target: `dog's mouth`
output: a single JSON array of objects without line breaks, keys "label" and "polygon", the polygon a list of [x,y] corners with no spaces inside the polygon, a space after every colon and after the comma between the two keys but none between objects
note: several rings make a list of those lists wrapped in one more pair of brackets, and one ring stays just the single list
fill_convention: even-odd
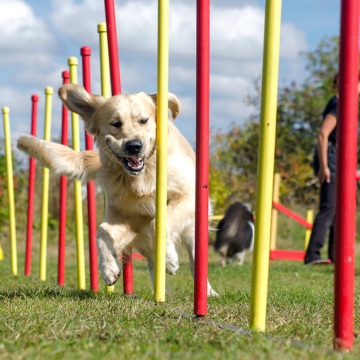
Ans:
[{"label": "dog's mouth", "polygon": [[123,164],[126,170],[127,170],[133,173],[140,173],[144,167],[144,157],[118,157],[118,158]]},{"label": "dog's mouth", "polygon": [[124,157],[118,156],[115,152],[110,149],[112,153],[124,167],[127,172],[132,175],[139,175],[143,169],[144,167],[144,161],[145,157]]}]

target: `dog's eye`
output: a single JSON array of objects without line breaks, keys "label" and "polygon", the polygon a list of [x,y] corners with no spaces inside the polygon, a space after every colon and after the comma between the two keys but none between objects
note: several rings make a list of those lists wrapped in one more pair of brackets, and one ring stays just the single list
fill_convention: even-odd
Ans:
[{"label": "dog's eye", "polygon": [[112,126],[117,127],[115,128],[120,128],[122,124],[120,123],[122,122],[117,121],[113,123],[112,122]]},{"label": "dog's eye", "polygon": [[147,123],[148,119],[143,119],[139,122],[142,124],[143,124]]}]

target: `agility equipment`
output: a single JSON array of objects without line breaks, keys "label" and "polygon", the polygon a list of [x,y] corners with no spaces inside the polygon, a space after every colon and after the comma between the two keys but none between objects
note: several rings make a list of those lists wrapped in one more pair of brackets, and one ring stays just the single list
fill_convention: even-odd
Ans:
[{"label": "agility equipment", "polygon": [[[47,249],[47,241],[48,219],[49,188],[49,174],[50,172],[48,168],[44,167],[43,170],[43,183],[42,204],[41,227],[40,254],[40,260],[39,279],[45,282],[46,278],[46,271]],[[49,141],[51,140],[51,120],[52,102],[53,88],[48,86],[45,90],[46,97],[45,110],[45,121],[44,140]]]},{"label": "agility equipment", "polygon": [[275,145],[276,133],[277,97],[278,77],[279,53],[281,14],[281,0],[267,0],[265,14],[265,31],[263,59],[262,89],[261,102],[260,128],[257,185],[256,215],[254,252],[252,274],[251,298],[250,309],[250,326],[253,330],[260,331],[265,331],[267,297],[271,219]]},{"label": "agility equipment", "polygon": [[[75,180],[74,183],[75,203],[76,231],[77,264],[78,269],[78,289],[85,289],[86,286],[85,281],[85,267],[84,250],[83,227],[82,197],[81,192],[81,180]],[[80,150],[79,120],[78,114],[71,112],[72,122],[72,130],[73,150],[79,152]],[[77,85],[77,69],[78,61],[76,57],[70,57],[68,60],[68,64],[70,68],[70,82]]]},{"label": "agility equipment", "polygon": [[[25,275],[27,276],[31,275],[31,268],[32,246],[32,241],[33,219],[34,198],[35,184],[35,159],[30,156],[29,163],[29,176],[28,199],[27,237],[26,244],[25,271]],[[39,98],[38,95],[32,95],[31,99],[32,103],[31,129],[31,135],[36,137],[37,119],[37,107]]]},{"label": "agility equipment", "polygon": [[194,289],[194,314],[197,316],[203,316],[207,314],[207,289],[208,267],[208,227],[209,183],[209,70],[210,72],[209,61],[210,25],[210,0],[197,0],[196,29],[197,38],[196,49],[196,166],[197,164],[196,179],[195,224],[195,256]]},{"label": "agility equipment", "polygon": [[340,45],[339,64],[339,95],[338,112],[337,135],[338,139],[337,154],[336,189],[335,240],[335,269],[334,314],[334,348],[348,350],[352,348],[354,335],[354,291],[355,269],[355,226],[356,204],[356,182],[352,174],[356,173],[357,157],[358,111],[359,52],[359,0],[341,0],[341,9]]},{"label": "agility equipment", "polygon": [[[270,244],[270,251],[276,249],[277,228],[278,222],[278,211],[276,208],[272,207],[271,219],[271,223]],[[273,189],[273,202],[275,202],[279,203],[280,201],[279,193],[280,189],[281,176],[278,172],[274,174]]]},{"label": "agility equipment", "polygon": [[[338,140],[337,153],[336,192],[335,263],[334,332],[334,349],[341,349],[350,350],[353,344],[354,280],[355,270],[354,266],[356,191],[356,186],[353,174],[356,173],[357,149],[358,96],[357,92],[359,76],[359,0],[341,0],[341,18],[339,72]],[[276,116],[276,105],[281,7],[281,0],[267,0],[266,5],[264,55],[259,152],[256,225],[250,313],[250,327],[255,330],[265,331],[265,326],[268,278],[268,261],[270,221],[271,206],[272,178],[274,159],[274,151]]]},{"label": "agility equipment", "polygon": [[[58,285],[63,286],[65,285],[65,257],[66,235],[66,214],[67,192],[67,176],[60,176],[60,200],[59,223],[59,243],[58,266]],[[68,111],[64,104],[62,107],[62,145],[68,146]],[[62,72],[63,84],[68,84],[70,81],[70,72],[66,70]]]},{"label": "agility equipment", "polygon": [[[101,85],[101,93],[104,98],[110,98],[110,85],[109,62],[109,54],[108,49],[107,34],[106,23],[102,23],[98,24],[99,41],[100,53],[100,63]],[[106,293],[110,293],[114,292],[115,285],[109,286],[105,285]],[[104,197],[105,209],[106,211],[106,195],[104,192]]]},{"label": "agility equipment", "polygon": [[[104,0],[105,8],[106,20],[108,43],[109,58],[112,95],[113,96],[121,93],[120,70],[119,63],[116,26],[115,15],[115,11],[114,0]],[[123,292],[130,295],[134,293],[133,286],[133,275],[131,249],[129,249],[129,256],[124,252],[122,253],[123,275]]]},{"label": "agility equipment", "polygon": [[[353,175],[356,170],[357,154],[358,76],[359,44],[359,0],[342,0],[341,15],[338,142],[336,190],[336,231],[334,338],[334,348],[349,350],[353,344],[354,278],[355,203],[356,186]],[[309,240],[312,216],[308,211],[306,221],[279,203],[278,193],[272,189],[273,183],[277,96],[281,7],[281,0],[267,0],[266,5],[264,54],[259,148],[256,225],[250,313],[250,327],[257,331],[265,331],[270,238],[271,212],[275,221],[280,210],[307,228],[305,249]],[[197,140],[195,277],[194,286],[194,312],[196,316],[206,315],[207,307],[207,281],[208,150],[209,140],[208,126],[209,108],[209,0],[197,0]],[[168,24],[169,0],[159,0],[158,77],[158,126],[156,222],[155,277],[155,302],[165,302],[166,206],[166,147],[168,100],[168,51],[169,41]],[[105,55],[103,49],[101,54],[102,82],[102,94],[108,97],[107,62],[110,62],[112,95],[120,94],[121,90],[114,8],[114,0],[105,0],[109,59]],[[12,273],[17,274],[16,240],[12,164],[8,108],[3,108],[9,197]],[[79,180],[75,185],[76,223],[79,289],[85,289],[81,190]],[[40,273],[40,278],[45,281],[46,271],[46,241],[47,217],[48,172],[44,172]],[[124,294],[133,294],[131,259],[123,255]],[[53,88],[46,88],[46,110],[45,139],[50,139],[51,96]],[[72,114],[74,151],[79,151],[79,127],[77,114]],[[77,83],[76,72],[77,58],[69,58],[71,83]],[[101,49],[106,48],[105,42],[101,40],[105,34],[100,23],[99,28]],[[276,237],[272,236],[271,247],[275,244]],[[276,235],[275,226],[272,232]]]},{"label": "agility equipment", "polygon": [[7,107],[3,107],[2,109],[4,121],[4,125],[5,145],[6,153],[7,175],[8,189],[9,211],[9,217],[11,249],[11,268],[13,275],[17,275],[18,271],[17,262],[17,254],[16,235],[15,212],[14,192],[13,177],[12,155],[11,144],[10,130],[9,117],[10,109]]},{"label": "agility equipment", "polygon": [[[88,219],[89,239],[90,276],[91,288],[94,292],[98,292],[98,271],[97,258],[96,235],[97,230],[96,223],[96,216],[95,193],[95,184],[94,180],[87,182]],[[85,46],[81,48],[82,63],[83,77],[83,83],[85,90],[91,94],[90,60],[91,52],[91,47]],[[93,150],[93,137],[85,131],[85,144],[86,150]]]},{"label": "agility equipment", "polygon": [[[281,212],[293,219],[306,228],[305,235],[305,251],[296,251],[280,250],[276,250],[276,242],[271,246],[275,246],[270,249],[270,260],[292,260],[303,261],[305,256],[305,252],[310,238],[312,227],[312,223],[309,222],[279,203],[273,202],[273,209],[279,210]],[[309,219],[313,217],[313,212],[310,210],[308,210],[307,215]]]},{"label": "agility equipment", "polygon": [[111,94],[110,93],[110,80],[109,75],[110,77],[109,64],[109,54],[108,49],[107,32],[106,23],[104,22],[99,24],[98,25],[99,40],[100,54],[100,62],[101,84],[101,93],[104,98],[110,98]]},{"label": "agility equipment", "polygon": [[[279,173],[274,173],[273,194],[272,212],[271,225],[270,252],[270,261],[278,260],[304,261],[305,253],[307,249],[309,242],[311,234],[313,219],[313,210],[307,210],[307,216],[306,220],[279,203],[280,201],[279,192],[280,194],[280,187],[281,177]],[[306,228],[305,233],[305,238],[304,251],[282,250],[276,249],[277,228],[278,224],[278,211],[279,211],[296,221]]]},{"label": "agility equipment", "polygon": [[167,209],[167,145],[168,139],[168,78],[169,56],[169,0],[159,0],[158,5],[158,48],[157,77],[157,121],[156,182],[156,206],[155,229],[155,257],[154,280],[154,298],[155,302],[165,302],[166,256],[166,231]]},{"label": "agility equipment", "polygon": [[[307,227],[305,231],[305,236],[304,251],[306,251],[308,247],[310,241],[311,233],[311,229]],[[312,225],[314,220],[314,214],[312,210],[307,210],[306,215],[306,221],[310,224]]]}]

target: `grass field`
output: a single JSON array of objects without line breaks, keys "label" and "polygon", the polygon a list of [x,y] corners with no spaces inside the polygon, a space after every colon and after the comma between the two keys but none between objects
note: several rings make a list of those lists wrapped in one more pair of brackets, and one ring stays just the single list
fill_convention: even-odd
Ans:
[{"label": "grass field", "polygon": [[[300,263],[279,261],[270,264],[269,294],[267,316],[267,333],[278,340],[272,340],[262,335],[245,336],[182,317],[176,309],[192,313],[193,299],[193,285],[185,255],[177,276],[168,278],[169,289],[166,306],[156,306],[152,304],[151,285],[145,261],[134,261],[134,286],[139,299],[130,299],[122,296],[122,283],[117,284],[115,293],[111,295],[104,294],[102,279],[100,293],[95,295],[89,291],[72,291],[56,287],[57,271],[56,239],[50,239],[48,257],[48,281],[40,282],[23,276],[24,243],[19,240],[19,276],[11,276],[10,269],[8,241],[3,238],[2,243],[6,259],[0,263],[1,282],[0,287],[0,359],[215,359],[356,359],[360,358],[359,266],[356,273],[355,320],[355,344],[353,354],[328,353],[325,349],[332,349],[333,309],[333,266],[305,267]],[[242,267],[230,266],[222,268],[217,265],[217,257],[210,248],[209,276],[211,284],[222,296],[209,299],[209,318],[248,329],[250,303],[251,257]],[[301,249],[304,230],[280,217],[280,236],[279,247]],[[66,287],[77,287],[75,254],[75,244],[68,240],[66,264]],[[33,275],[38,277],[38,249],[35,241],[33,263]],[[316,345],[321,348],[299,348],[291,344],[290,340],[300,341],[309,345]],[[87,279],[89,288],[89,275],[87,266]]]}]

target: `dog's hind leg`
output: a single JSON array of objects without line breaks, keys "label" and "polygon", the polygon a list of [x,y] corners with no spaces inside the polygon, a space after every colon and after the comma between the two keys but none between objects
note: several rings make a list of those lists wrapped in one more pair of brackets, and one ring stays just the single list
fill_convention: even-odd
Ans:
[{"label": "dog's hind leg", "polygon": [[[190,270],[193,278],[194,280],[194,274],[195,256],[194,237],[192,236],[187,236],[184,240],[185,246],[186,246],[189,258],[189,262]],[[219,296],[216,292],[211,286],[209,280],[207,280],[207,296],[210,297],[215,297]]]},{"label": "dog's hind leg", "polygon": [[[137,234],[134,238],[131,244],[132,247],[136,248],[139,253],[144,257],[147,259],[147,265],[149,273],[152,283],[152,289],[154,289],[154,239],[149,237],[148,234],[144,235],[145,234]],[[166,290],[169,291],[169,288],[166,281]]]},{"label": "dog's hind leg", "polygon": [[154,265],[153,261],[151,261],[147,260],[147,265],[150,276],[152,283],[152,287],[154,290]]},{"label": "dog's hind leg", "polygon": [[236,253],[233,257],[234,262],[236,259],[237,261],[237,265],[241,266],[243,264],[247,251],[245,250],[241,251],[243,252]]},{"label": "dog's hind leg", "polygon": [[175,275],[179,267],[179,263],[178,254],[174,243],[171,239],[171,238],[167,236],[166,243],[166,273],[170,275]]},{"label": "dog's hind leg", "polygon": [[[149,273],[151,278],[152,284],[152,288],[154,292],[154,262],[148,260],[147,264]],[[170,289],[168,285],[167,282],[167,280],[165,284],[166,288],[166,292],[167,290],[169,293]]]}]

